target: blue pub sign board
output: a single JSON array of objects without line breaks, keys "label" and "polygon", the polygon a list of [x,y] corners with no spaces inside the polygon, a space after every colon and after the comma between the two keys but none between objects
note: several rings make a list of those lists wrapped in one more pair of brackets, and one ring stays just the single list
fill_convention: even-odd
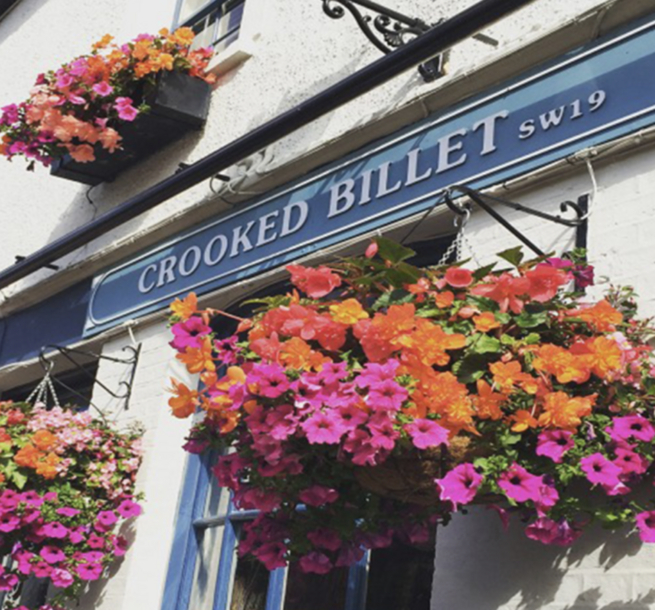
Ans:
[{"label": "blue pub sign board", "polygon": [[465,184],[478,189],[508,179],[567,156],[586,147],[602,143],[655,123],[655,17],[565,56],[506,85],[408,127],[271,194],[185,232],[95,277],[89,305],[85,333],[92,334],[124,321],[165,307],[172,299],[193,291],[201,294],[279,266],[291,260],[431,208],[448,185]]}]

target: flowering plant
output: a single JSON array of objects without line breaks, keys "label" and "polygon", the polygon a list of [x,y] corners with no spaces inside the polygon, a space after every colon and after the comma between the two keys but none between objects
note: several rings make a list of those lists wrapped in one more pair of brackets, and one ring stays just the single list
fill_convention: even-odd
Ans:
[{"label": "flowering plant", "polygon": [[47,167],[55,159],[68,154],[75,160],[83,163],[95,160],[94,146],[99,146],[112,153],[121,146],[120,128],[124,123],[134,121],[139,114],[148,112],[147,95],[154,89],[158,73],[173,71],[197,77],[212,83],[215,77],[205,71],[212,53],[210,49],[189,50],[195,34],[190,28],[181,28],[171,34],[165,28],[156,36],[142,34],[132,41],[120,46],[112,43],[113,36],[107,35],[94,45],[91,54],[78,57],[56,70],[39,75],[28,99],[20,104],[9,104],[1,109],[0,120],[0,153],[10,158],[21,155],[31,160],[29,169],[38,161]]},{"label": "flowering plant", "polygon": [[290,265],[292,293],[261,300],[262,310],[241,322],[232,338],[218,340],[208,323],[216,311],[198,311],[195,295],[173,302],[173,346],[190,372],[199,373],[204,387],[197,391],[175,381],[170,405],[176,417],[190,417],[199,406],[205,416],[193,428],[186,448],[197,453],[218,446],[233,448],[219,458],[214,470],[220,484],[232,490],[236,508],[261,510],[261,515],[246,526],[240,550],[252,554],[271,569],[296,560],[304,571],[320,573],[358,561],[365,549],[389,545],[394,535],[416,542],[427,541],[436,523],[447,523],[452,513],[477,501],[492,504],[506,523],[510,513],[520,513],[529,537],[546,544],[569,545],[594,520],[608,527],[636,525],[643,541],[655,542],[655,501],[639,502],[631,491],[650,476],[655,455],[655,394],[648,324],[637,320],[631,291],[614,289],[599,301],[587,300],[579,289],[593,281],[593,269],[583,263],[579,254],[524,262],[519,248],[498,255],[512,267],[496,271],[494,265],[471,271],[458,264],[421,270],[406,263],[414,252],[380,237],[363,256],[316,268]]},{"label": "flowering plant", "polygon": [[65,599],[77,598],[88,582],[98,580],[114,560],[126,552],[127,541],[115,531],[125,520],[138,516],[142,511],[134,489],[135,477],[141,461],[140,435],[137,430],[121,434],[86,412],[76,412],[58,407],[46,411],[45,406],[0,401],[0,555],[12,557],[11,567],[0,567],[0,591],[10,592],[10,597],[17,605],[23,584],[29,577],[48,578],[57,592],[51,604],[43,607],[58,609]]}]

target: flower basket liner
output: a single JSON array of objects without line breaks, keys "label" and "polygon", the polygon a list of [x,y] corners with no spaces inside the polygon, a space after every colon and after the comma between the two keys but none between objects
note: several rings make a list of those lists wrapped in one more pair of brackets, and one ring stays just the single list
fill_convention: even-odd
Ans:
[{"label": "flower basket liner", "polygon": [[122,148],[111,153],[97,144],[94,148],[96,160],[88,163],[78,162],[68,155],[54,161],[50,171],[52,175],[91,185],[113,181],[118,174],[163,148],[179,140],[189,133],[201,129],[205,124],[210,103],[211,87],[207,82],[189,75],[175,72],[162,72],[158,80],[156,90],[146,99],[151,111],[139,115],[133,122],[124,124],[120,130]]}]

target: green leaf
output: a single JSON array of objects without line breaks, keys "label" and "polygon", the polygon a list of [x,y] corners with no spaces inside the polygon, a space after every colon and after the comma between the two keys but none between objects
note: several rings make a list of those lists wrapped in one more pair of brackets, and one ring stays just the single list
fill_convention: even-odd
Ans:
[{"label": "green leaf", "polygon": [[397,289],[383,293],[375,302],[371,308],[376,311],[383,308],[386,308],[394,304],[402,304],[410,302],[414,299],[414,295],[402,289]]},{"label": "green leaf", "polygon": [[474,281],[479,281],[490,273],[495,267],[497,263],[495,262],[491,264],[480,268],[476,270],[473,274]]},{"label": "green leaf", "polygon": [[470,352],[476,354],[496,353],[501,351],[501,342],[495,338],[482,333],[477,333],[471,337]]},{"label": "green leaf", "polygon": [[518,247],[508,249],[501,252],[496,255],[505,260],[517,268],[519,266],[524,257],[522,250],[522,246],[516,246]]},{"label": "green leaf", "polygon": [[11,473],[10,478],[19,489],[23,489],[27,482],[28,477],[22,473],[18,470],[16,470]]},{"label": "green leaf", "polygon": [[418,317],[424,318],[439,317],[444,313],[442,309],[436,308],[425,308],[417,311],[415,315]]},{"label": "green leaf", "polygon": [[546,311],[539,312],[535,313],[529,313],[524,310],[520,315],[515,318],[516,323],[519,327],[524,328],[534,328],[541,325],[546,324],[548,320],[548,315]]},{"label": "green leaf", "polygon": [[525,344],[530,345],[538,344],[541,340],[541,336],[537,333],[531,333],[527,335],[523,341]]},{"label": "green leaf", "polygon": [[474,383],[484,375],[488,367],[488,359],[484,356],[480,354],[470,354],[454,364],[452,368],[453,372],[461,383],[468,384]]},{"label": "green leaf", "polygon": [[412,257],[416,254],[413,250],[386,238],[382,237],[378,237],[374,239],[378,246],[378,254],[381,258],[390,262],[393,264],[397,264]]}]

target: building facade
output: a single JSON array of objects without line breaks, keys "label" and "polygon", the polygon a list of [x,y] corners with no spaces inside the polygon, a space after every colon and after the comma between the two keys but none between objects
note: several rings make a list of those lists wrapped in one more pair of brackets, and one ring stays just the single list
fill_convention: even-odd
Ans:
[{"label": "building facade", "polygon": [[[484,30],[485,39],[468,38],[446,53],[446,75],[427,83],[414,68],[223,171],[225,177],[202,182],[56,261],[57,270],[44,268],[0,290],[0,396],[19,397],[42,379],[41,348],[55,364],[55,372],[120,424],[144,423],[146,452],[138,484],[147,497],[146,510],[131,533],[132,548],[108,582],[92,586],[80,608],[189,610],[339,608],[462,610],[655,608],[655,550],[622,532],[588,534],[571,549],[545,548],[525,538],[518,526],[505,533],[493,512],[477,509],[438,532],[436,548],[374,559],[324,582],[289,572],[253,573],[234,556],[239,520],[208,475],[207,464],[181,451],[189,423],[172,418],[167,407],[169,378],[188,379],[168,345],[166,304],[194,289],[204,305],[226,309],[283,281],[285,262],[318,262],[339,254],[363,251],[370,237],[380,232],[415,245],[425,261],[436,261],[457,232],[453,214],[442,202],[443,189],[460,183],[553,215],[564,200],[589,205],[586,225],[579,230],[499,207],[503,215],[543,250],[560,254],[585,241],[597,275],[636,287],[643,315],[655,315],[655,288],[650,276],[655,259],[651,230],[655,230],[655,89],[648,78],[655,63],[655,0],[538,0]],[[20,159],[0,164],[0,265],[2,269],[93,220],[209,153],[243,136],[379,58],[381,52],[369,43],[350,16],[330,20],[320,0],[141,0],[21,0],[0,4],[1,106],[25,98],[37,74],[80,55],[107,32],[120,41],[165,27],[192,24],[203,43],[217,46],[210,68],[217,76],[205,127],[93,188],[54,176],[42,167],[28,173]],[[465,228],[461,254],[486,264],[496,252],[518,244],[516,238],[481,210],[475,209]],[[434,24],[475,4],[468,0],[385,0],[389,7]],[[386,576],[410,567],[413,597],[384,590]],[[76,375],[70,362],[54,346],[83,350],[87,377]],[[128,347],[139,349],[136,365],[124,362]],[[132,387],[129,403],[121,390],[126,382]]]}]

